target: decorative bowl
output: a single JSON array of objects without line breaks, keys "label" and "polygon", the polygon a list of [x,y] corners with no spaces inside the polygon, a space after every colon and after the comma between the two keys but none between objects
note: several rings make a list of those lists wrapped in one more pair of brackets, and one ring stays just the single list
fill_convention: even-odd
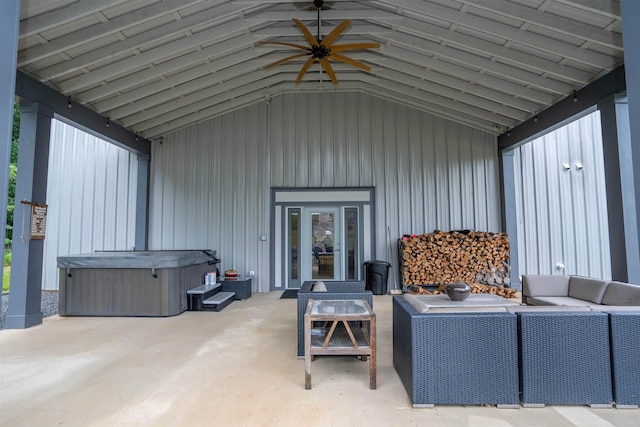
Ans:
[{"label": "decorative bowl", "polygon": [[229,269],[231,270],[224,270],[226,271],[224,273],[225,277],[229,277],[234,278],[238,276],[238,274],[236,270]]},{"label": "decorative bowl", "polygon": [[463,282],[457,281],[459,282],[451,283],[446,285],[446,292],[449,298],[453,301],[461,301],[465,300],[470,295],[471,289],[469,285]]}]

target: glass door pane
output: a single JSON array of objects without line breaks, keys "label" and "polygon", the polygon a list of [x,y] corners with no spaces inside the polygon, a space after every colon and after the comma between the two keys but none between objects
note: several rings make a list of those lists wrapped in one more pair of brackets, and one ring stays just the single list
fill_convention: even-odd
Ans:
[{"label": "glass door pane", "polygon": [[300,239],[300,208],[292,208],[288,210],[288,261],[288,281],[287,279],[288,288],[300,288],[301,284],[300,275],[300,261],[299,257]]},{"label": "glass door pane", "polygon": [[312,279],[334,279],[334,234],[335,230],[334,226],[335,216],[334,212],[328,212],[311,212],[312,251],[313,253]]},{"label": "glass door pane", "polygon": [[359,258],[359,233],[358,210],[357,208],[345,208],[344,211],[345,237],[345,278],[348,280],[359,280],[359,267],[360,263]]}]

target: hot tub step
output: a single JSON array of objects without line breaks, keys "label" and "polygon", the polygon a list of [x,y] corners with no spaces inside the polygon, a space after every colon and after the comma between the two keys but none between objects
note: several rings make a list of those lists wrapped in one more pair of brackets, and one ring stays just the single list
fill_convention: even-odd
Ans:
[{"label": "hot tub step", "polygon": [[219,292],[214,295],[210,297],[203,301],[203,310],[211,309],[218,312],[231,303],[236,294],[232,292]]},{"label": "hot tub step", "polygon": [[214,284],[206,285],[201,285],[197,287],[187,290],[187,294],[188,310],[197,311],[203,310],[203,301],[207,299],[220,292],[222,284],[220,283],[216,283]]}]

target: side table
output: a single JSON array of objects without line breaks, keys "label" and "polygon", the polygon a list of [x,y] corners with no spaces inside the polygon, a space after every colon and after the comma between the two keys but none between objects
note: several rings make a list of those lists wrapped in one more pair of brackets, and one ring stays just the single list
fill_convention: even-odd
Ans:
[{"label": "side table", "polygon": [[[361,355],[364,362],[369,356],[370,380],[370,389],[376,389],[376,316],[366,300],[317,300],[309,299],[305,316],[305,389],[311,389],[311,362],[314,355]],[[320,328],[312,328],[313,322],[323,322],[324,326]],[[337,327],[340,323],[344,327]],[[356,323],[363,326],[354,326]]]},{"label": "side table", "polygon": [[222,285],[222,292],[235,292],[235,300],[244,300],[251,297],[252,289],[251,289],[253,276],[240,277],[230,278],[223,277],[219,283],[223,284]]}]

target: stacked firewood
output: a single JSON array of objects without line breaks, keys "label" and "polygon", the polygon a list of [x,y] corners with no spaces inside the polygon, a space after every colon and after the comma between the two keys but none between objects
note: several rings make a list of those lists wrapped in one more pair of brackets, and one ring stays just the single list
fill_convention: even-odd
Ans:
[{"label": "stacked firewood", "polygon": [[437,230],[432,233],[414,236],[406,236],[401,239],[400,246],[403,280],[404,285],[439,285],[460,281],[471,284],[475,283],[493,285],[509,285],[509,278],[510,269],[507,263],[509,256],[510,247],[508,235],[504,233],[482,232],[469,230],[445,232]]},{"label": "stacked firewood", "polygon": [[[505,287],[501,285],[497,286],[478,283],[470,283],[471,293],[476,294],[493,294],[507,298],[516,298],[517,290]],[[440,285],[434,289],[428,289],[428,287],[417,285],[408,285],[407,288],[408,293],[413,294],[428,294],[433,295],[442,294],[446,294],[445,285]]]}]

